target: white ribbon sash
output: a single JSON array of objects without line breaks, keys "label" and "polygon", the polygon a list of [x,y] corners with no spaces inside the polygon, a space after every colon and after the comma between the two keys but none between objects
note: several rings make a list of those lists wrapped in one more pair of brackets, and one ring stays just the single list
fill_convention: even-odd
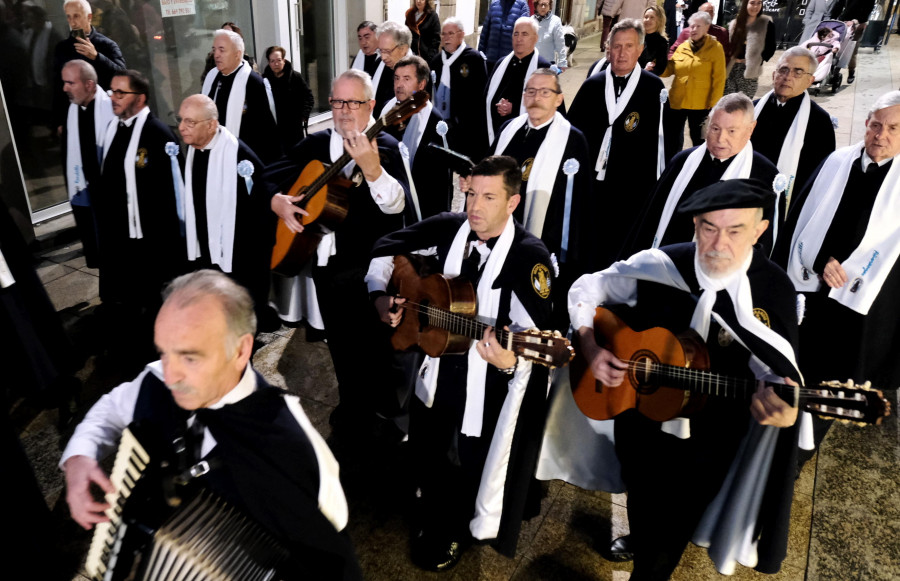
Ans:
[{"label": "white ribbon sash", "polygon": [[[784,192],[788,204],[793,189],[795,185],[797,168],[799,163],[799,159],[804,143],[811,107],[809,93],[804,91],[801,100],[801,105],[792,122],[781,148],[776,166],[780,172],[786,175],[789,179],[787,187]],[[774,92],[770,91],[759,99],[755,107],[755,116],[757,120]]]},{"label": "white ribbon sash", "polygon": [[[226,108],[226,120],[219,119],[220,125],[226,126],[233,135],[239,136],[246,97],[246,91],[247,81],[252,70],[247,61],[243,60],[241,66],[231,74],[236,75],[234,79]],[[202,93],[213,98],[210,94],[216,78],[219,73],[218,69],[214,68],[207,75],[203,84]],[[271,102],[270,106],[275,107]]]},{"label": "white ribbon sash", "polygon": [[608,121],[595,167],[598,181],[602,181],[605,176],[611,142],[613,124],[624,111],[633,95],[640,79],[641,66],[636,64],[630,75],[622,94],[617,101],[615,96],[614,77],[611,66],[606,69],[605,99]]},{"label": "white ribbon sash", "polygon": [[[495,94],[501,82],[509,63],[515,54],[511,52],[499,62],[489,83],[486,99],[486,113],[488,136],[488,145],[493,144],[495,135],[491,119],[491,109],[494,105],[493,100]],[[538,49],[535,49],[529,63],[524,77],[526,83],[531,74],[536,70],[539,57]],[[522,98],[520,108],[519,115],[526,114],[526,108]]]},{"label": "white ribbon sash", "polygon": [[[126,185],[127,207],[129,231],[129,238],[142,240],[143,236],[137,192],[136,175],[135,170],[138,145],[142,132],[143,127],[150,112],[149,108],[145,106],[135,117],[134,128],[128,145],[126,149],[124,160],[124,169]],[[103,157],[104,163],[108,150],[108,145],[111,145],[118,128],[118,122],[111,122],[108,127],[104,141],[104,153]],[[165,152],[159,152],[162,156]]]},{"label": "white ribbon sash", "polygon": [[[80,141],[80,128],[78,122],[79,106],[73,103],[69,106],[67,119],[66,160],[66,171],[68,198],[71,201],[75,194],[84,189],[88,185],[84,175],[82,155]],[[102,151],[105,137],[109,123],[116,117],[112,110],[110,97],[97,84],[93,101],[94,111],[94,134],[97,150],[88,154],[97,156],[97,151]]]}]

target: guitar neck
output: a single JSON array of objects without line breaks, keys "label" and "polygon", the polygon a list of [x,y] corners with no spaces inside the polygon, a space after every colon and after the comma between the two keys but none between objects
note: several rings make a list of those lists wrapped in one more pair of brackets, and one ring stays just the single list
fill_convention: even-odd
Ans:
[{"label": "guitar neck", "polygon": [[[481,339],[489,325],[473,318],[466,317],[437,307],[429,306],[427,309],[428,325],[443,329],[455,334],[467,337],[476,341]],[[494,332],[497,339],[505,348],[509,348],[510,340],[514,333],[495,327]]]},{"label": "guitar neck", "polygon": [[[704,395],[748,401],[757,389],[757,380],[724,376],[710,371],[692,369],[663,364],[654,364],[651,369],[642,369],[642,364],[635,364],[635,372],[642,376],[652,375],[659,384],[685,390]],[[780,384],[772,384],[778,396],[790,404],[794,406],[795,392],[793,386]]]},{"label": "guitar neck", "polygon": [[[306,192],[311,193],[315,193],[323,187],[350,163],[352,159],[349,153],[345,153],[334,162],[334,163],[313,182],[307,187]],[[365,132],[365,138],[370,141],[384,128],[384,122],[381,117]],[[300,208],[304,208],[311,200],[313,196],[307,195],[301,200],[293,204]]]}]

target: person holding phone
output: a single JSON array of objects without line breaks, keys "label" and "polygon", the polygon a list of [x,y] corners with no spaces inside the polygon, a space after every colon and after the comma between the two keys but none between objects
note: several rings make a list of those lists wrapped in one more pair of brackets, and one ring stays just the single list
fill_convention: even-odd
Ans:
[{"label": "person holding phone", "polygon": [[60,134],[66,116],[69,100],[63,91],[61,70],[67,62],[78,59],[89,62],[97,72],[98,84],[104,90],[109,89],[112,78],[116,73],[126,69],[126,63],[119,46],[111,39],[101,34],[91,26],[92,10],[88,0],[65,0],[63,5],[71,35],[57,44],[54,51],[54,65],[56,88],[54,95],[54,118]]}]

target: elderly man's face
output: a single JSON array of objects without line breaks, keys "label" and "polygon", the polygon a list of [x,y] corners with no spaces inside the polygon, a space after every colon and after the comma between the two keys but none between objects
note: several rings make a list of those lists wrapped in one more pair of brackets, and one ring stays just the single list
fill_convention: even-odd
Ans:
[{"label": "elderly man's face", "polygon": [[715,7],[710,3],[703,3],[699,8],[699,10],[707,13],[710,17],[711,22],[715,22]]},{"label": "elderly man's face", "polygon": [[728,113],[723,110],[717,110],[710,119],[708,126],[706,146],[711,154],[718,159],[723,160],[730,158],[738,153],[745,147],[751,136],[757,121],[750,116],[746,115],[744,111],[736,111],[732,113]]},{"label": "elderly man's face", "polygon": [[359,47],[363,52],[364,55],[372,55],[378,47],[375,32],[368,27],[364,27],[358,31],[358,39]]},{"label": "elderly man's face", "polygon": [[523,22],[515,26],[513,34],[513,39],[512,43],[514,55],[520,59],[530,54],[534,51],[538,38],[534,31],[533,27],[528,23]]},{"label": "elderly man's face", "polygon": [[613,73],[618,76],[625,76],[632,72],[643,50],[643,45],[640,43],[638,33],[634,29],[620,30],[610,39],[609,44],[608,59]]},{"label": "elderly man's face", "polygon": [[449,53],[455,52],[459,47],[464,39],[464,35],[458,26],[452,23],[448,23],[443,26],[441,33],[441,44],[443,49]]},{"label": "elderly man's face", "polygon": [[[773,91],[779,101],[784,102],[805,92],[814,81],[813,70],[810,70],[810,59],[800,56],[794,56],[789,58],[781,60],[773,72]],[[804,73],[798,77],[794,75],[800,71]]]},{"label": "elderly man's face", "polygon": [[91,23],[92,13],[85,13],[81,3],[74,2],[65,6],[65,13],[70,30],[82,29],[87,35],[91,30]]},{"label": "elderly man's face", "polygon": [[209,295],[181,308],[173,303],[165,303],[156,318],[154,339],[162,363],[164,380],[178,406],[188,411],[208,407],[218,401],[237,385],[246,366],[252,346],[252,336],[246,334],[238,340],[236,347],[228,344],[231,333],[228,329],[224,312],[219,300]]},{"label": "elderly man's face", "polygon": [[96,84],[92,81],[82,81],[80,71],[77,67],[64,67],[62,71],[63,90],[67,95],[71,103],[81,106],[85,106],[91,102],[95,95],[95,90]]},{"label": "elderly man's face", "polygon": [[218,127],[218,121],[210,117],[205,107],[196,101],[189,98],[182,103],[179,112],[179,131],[185,144],[200,149],[208,145],[215,135]]},{"label": "elderly man's face", "polygon": [[343,78],[338,78],[333,85],[331,101],[347,101],[362,102],[357,109],[350,109],[351,103],[345,103],[341,109],[332,108],[335,131],[342,136],[346,136],[350,132],[355,131],[360,133],[364,132],[374,106],[375,100],[366,100],[364,86],[358,80]]},{"label": "elderly man's face", "polygon": [[768,226],[768,220],[759,220],[759,208],[742,208],[718,210],[694,216],[694,223],[698,257],[701,268],[706,275],[712,278],[721,278],[733,273],[741,266],[752,251],[752,247]]},{"label": "elderly man's face", "polygon": [[690,40],[696,42],[702,39],[707,35],[710,25],[701,19],[692,19],[689,24],[690,36]]},{"label": "elderly man's face", "polygon": [[564,98],[562,93],[556,93],[557,89],[554,79],[546,75],[532,75],[528,80],[524,91],[523,100],[531,123],[536,126],[549,121],[554,115]]},{"label": "elderly man's face", "polygon": [[424,90],[426,84],[426,80],[419,81],[416,75],[416,68],[413,64],[395,68],[394,73],[394,93],[397,100],[401,102],[409,98],[415,92]]},{"label": "elderly man's face", "polygon": [[877,162],[894,157],[900,153],[900,105],[877,110],[866,122],[866,132],[864,137],[865,149],[868,156]]},{"label": "elderly man's face", "polygon": [[390,34],[384,33],[378,37],[378,47],[381,58],[387,67],[393,69],[397,62],[407,54],[408,50],[408,45],[404,44],[396,44],[394,39]]},{"label": "elderly man's face", "polygon": [[241,53],[227,36],[223,35],[215,38],[213,46],[213,54],[216,67],[222,74],[229,74],[236,70],[241,63],[242,57]]}]

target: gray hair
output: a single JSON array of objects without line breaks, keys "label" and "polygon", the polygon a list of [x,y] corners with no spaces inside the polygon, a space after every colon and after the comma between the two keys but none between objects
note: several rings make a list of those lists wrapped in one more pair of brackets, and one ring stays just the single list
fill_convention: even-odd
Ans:
[{"label": "gray hair", "polygon": [[353,80],[359,82],[363,87],[365,99],[370,102],[374,97],[374,89],[371,78],[367,72],[351,68],[344,72],[333,81],[332,86],[332,96],[333,94],[333,87],[339,81],[345,79]]},{"label": "gray hair", "polygon": [[812,52],[805,48],[800,46],[795,46],[786,50],[782,55],[776,65],[776,70],[790,58],[799,57],[807,58],[809,62],[807,72],[814,72],[818,66],[818,61],[816,57]]},{"label": "gray hair", "polygon": [[214,35],[214,39],[217,39],[222,36],[225,36],[229,38],[234,48],[243,56],[245,49],[244,40],[238,33],[228,30],[220,29],[215,31]]},{"label": "gray hair", "polygon": [[65,11],[65,7],[71,4],[76,4],[80,5],[83,10],[85,15],[89,15],[92,14],[92,8],[90,4],[87,0],[65,0],[63,3],[63,8]]},{"label": "gray hair", "polygon": [[554,82],[554,86],[556,91],[560,92],[562,91],[558,75],[552,69],[548,68],[536,68],[532,73],[526,80],[525,84],[527,87],[527,81],[536,76],[547,76],[552,78]]},{"label": "gray hair", "polygon": [[514,24],[513,31],[520,23],[527,23],[532,29],[535,35],[539,35],[539,25],[537,21],[533,17],[529,16],[524,16],[517,19]]},{"label": "gray hair", "polygon": [[183,100],[182,105],[183,105],[189,102],[197,104],[202,107],[208,118],[218,120],[219,116],[218,109],[214,101],[206,95],[200,94],[195,94],[189,96]]},{"label": "gray hair", "polygon": [[895,90],[887,93],[878,98],[869,111],[867,115],[867,120],[871,118],[874,113],[883,109],[895,106],[900,105],[900,90]]},{"label": "gray hair", "polygon": [[391,21],[387,21],[377,27],[376,35],[379,39],[384,34],[389,34],[395,42],[397,46],[403,45],[410,46],[412,42],[412,33],[406,25]]},{"label": "gray hair", "polygon": [[689,24],[696,20],[702,20],[708,25],[712,25],[712,20],[709,14],[698,10],[698,11],[691,15],[688,20]]},{"label": "gray hair", "polygon": [[465,26],[460,18],[453,16],[447,18],[443,21],[442,28],[449,24],[456,26],[463,34],[466,34]]},{"label": "gray hair", "polygon": [[637,19],[623,19],[613,26],[609,34],[610,42],[617,32],[628,30],[633,30],[638,34],[639,44],[643,45],[645,41],[645,31],[642,22]]},{"label": "gray hair", "polygon": [[82,82],[92,81],[97,84],[98,78],[96,71],[92,65],[86,61],[82,60],[71,60],[64,65],[63,70],[67,68],[77,68],[79,71],[79,77]]},{"label": "gray hair", "polygon": [[753,103],[744,93],[733,93],[724,96],[719,100],[709,113],[709,117],[711,120],[713,116],[717,111],[721,111],[731,114],[740,111],[742,111],[750,122],[755,119],[755,111]]},{"label": "gray hair", "polygon": [[229,336],[225,338],[227,351],[230,352],[236,349],[241,337],[247,334],[255,335],[257,323],[253,301],[246,289],[235,282],[224,273],[209,268],[180,276],[169,283],[163,292],[164,305],[170,304],[177,308],[182,309],[194,304],[207,297],[213,297],[219,302],[226,320]]}]

